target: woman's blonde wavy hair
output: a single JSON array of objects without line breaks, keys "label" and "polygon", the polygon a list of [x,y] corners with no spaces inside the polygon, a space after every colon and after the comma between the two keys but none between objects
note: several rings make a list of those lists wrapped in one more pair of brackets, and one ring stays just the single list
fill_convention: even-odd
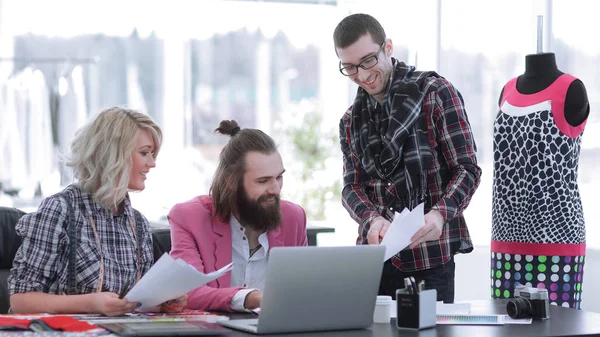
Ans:
[{"label": "woman's blonde wavy hair", "polygon": [[77,132],[71,144],[71,158],[66,164],[73,168],[75,176],[83,190],[91,194],[95,201],[108,210],[117,209],[127,196],[132,164],[132,157],[137,141],[138,130],[147,130],[153,139],[154,145],[153,157],[156,160],[162,141],[162,132],[159,126],[147,115],[133,110],[117,107],[111,107],[100,112],[96,118]]}]

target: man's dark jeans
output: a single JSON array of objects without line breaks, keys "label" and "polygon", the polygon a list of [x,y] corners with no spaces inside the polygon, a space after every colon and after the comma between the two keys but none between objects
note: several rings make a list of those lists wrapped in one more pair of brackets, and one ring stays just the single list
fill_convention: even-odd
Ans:
[{"label": "man's dark jeans", "polygon": [[405,288],[404,281],[405,277],[413,276],[417,283],[424,279],[425,283],[425,289],[436,289],[437,293],[437,301],[442,301],[445,303],[454,303],[454,293],[455,265],[453,257],[445,264],[431,269],[409,272],[404,272],[400,271],[392,265],[391,260],[385,261],[379,291],[379,295],[391,295],[395,300],[397,289]]}]

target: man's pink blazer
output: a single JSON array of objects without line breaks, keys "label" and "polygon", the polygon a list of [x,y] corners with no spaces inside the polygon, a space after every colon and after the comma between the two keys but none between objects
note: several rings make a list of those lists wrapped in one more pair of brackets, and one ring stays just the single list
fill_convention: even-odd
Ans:
[{"label": "man's pink blazer", "polygon": [[[201,272],[208,273],[215,271],[232,262],[232,244],[230,224],[222,222],[219,218],[214,215],[212,199],[210,196],[199,196],[185,202],[175,205],[168,214],[168,219],[171,229],[171,236],[172,248],[170,254],[174,259],[181,258]],[[286,246],[307,246],[306,217],[304,210],[300,206],[290,202],[281,200],[282,224],[278,229],[268,233],[269,250],[275,247]],[[187,308],[200,310],[231,311],[230,303],[235,293],[242,288],[236,287],[231,287],[230,271],[223,276],[211,282],[188,293]]]}]

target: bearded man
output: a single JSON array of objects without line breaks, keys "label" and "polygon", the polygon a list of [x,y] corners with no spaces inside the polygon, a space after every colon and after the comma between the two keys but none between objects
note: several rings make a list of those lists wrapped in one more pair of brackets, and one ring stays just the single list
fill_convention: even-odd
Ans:
[{"label": "bearded man", "polygon": [[211,273],[233,262],[233,269],[221,277],[188,293],[187,309],[222,311],[247,311],[260,307],[270,249],[282,246],[307,246],[306,225],[306,214],[302,207],[288,201],[280,200],[284,169],[282,159],[272,138],[259,129],[241,129],[235,120],[223,120],[215,131],[231,137],[220,153],[218,166],[214,176],[209,195],[202,195],[174,206],[168,215],[171,232],[172,249],[170,253],[173,258],[180,258],[204,273]]}]

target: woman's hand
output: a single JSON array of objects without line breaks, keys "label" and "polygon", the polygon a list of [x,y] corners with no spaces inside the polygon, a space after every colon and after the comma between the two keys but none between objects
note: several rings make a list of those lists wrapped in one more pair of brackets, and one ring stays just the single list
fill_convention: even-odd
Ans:
[{"label": "woman's hand", "polygon": [[129,302],[125,299],[119,299],[119,297],[116,293],[108,292],[101,292],[97,293],[89,294],[92,309],[94,313],[98,313],[107,316],[119,316],[132,312],[136,309],[137,303],[135,302]]}]

